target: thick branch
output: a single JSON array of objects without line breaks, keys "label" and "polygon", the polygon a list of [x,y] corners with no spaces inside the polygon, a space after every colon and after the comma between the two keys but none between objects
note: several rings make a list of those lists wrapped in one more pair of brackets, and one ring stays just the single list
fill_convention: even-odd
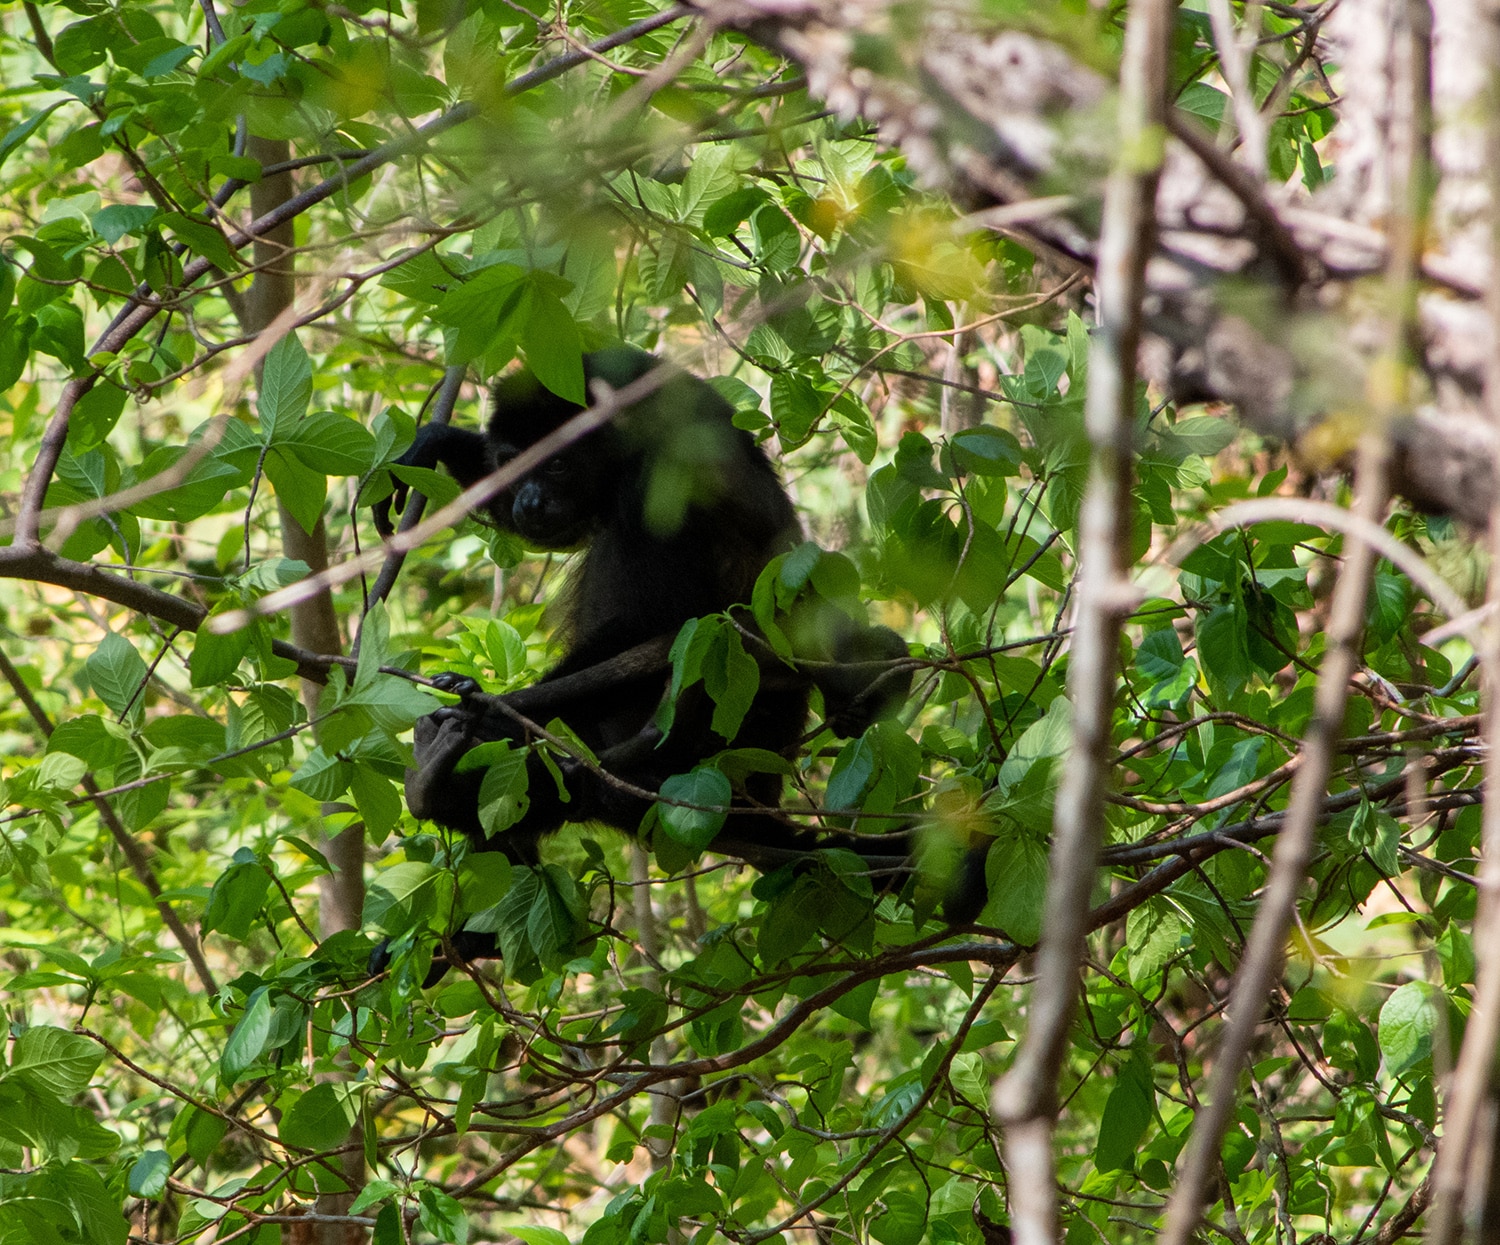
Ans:
[{"label": "thick branch", "polygon": [[[94,565],[64,558],[39,545],[24,547],[18,545],[0,548],[0,578],[24,580],[51,584],[115,603],[189,632],[195,632],[206,617],[206,611],[193,602]],[[353,669],[353,660],[318,654],[280,640],[272,640],[273,654],[296,663],[300,677],[323,683],[332,664],[346,664]]]}]

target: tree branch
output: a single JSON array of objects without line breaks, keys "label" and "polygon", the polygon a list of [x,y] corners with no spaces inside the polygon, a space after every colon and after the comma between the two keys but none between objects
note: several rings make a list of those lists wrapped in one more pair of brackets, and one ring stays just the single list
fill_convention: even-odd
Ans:
[{"label": "tree branch", "polygon": [[1155,208],[1167,84],[1167,55],[1175,8],[1171,0],[1135,0],[1129,6],[1121,81],[1119,160],[1106,188],[1097,288],[1101,323],[1091,346],[1085,418],[1091,453],[1090,476],[1079,521],[1078,603],[1068,674],[1068,691],[1073,707],[1073,747],[1056,800],[1050,875],[1026,1033],[1012,1067],[993,1092],[996,1113],[1004,1122],[1013,1230],[1020,1245],[1056,1245],[1058,1220],[1052,1145],[1057,1111],[1057,1082],[1067,1048],[1087,930],[1088,905],[1105,817],[1104,796],[1110,754],[1119,633],[1132,599],[1126,574],[1137,353],[1141,332],[1145,266],[1155,238]]}]

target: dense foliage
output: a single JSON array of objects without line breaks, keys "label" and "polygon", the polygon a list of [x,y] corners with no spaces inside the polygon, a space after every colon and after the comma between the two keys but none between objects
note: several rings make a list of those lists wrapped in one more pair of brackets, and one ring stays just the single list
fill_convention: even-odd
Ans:
[{"label": "dense foliage", "polygon": [[[1067,757],[1070,595],[1089,452],[1082,419],[1093,312],[1086,277],[925,190],[869,126],[831,114],[794,69],[741,34],[642,3],[479,0],[392,7],[259,0],[233,7],[72,0],[1,8],[0,490],[12,558],[1,583],[0,927],[10,1032],[0,1076],[0,1243],[337,1240],[353,1225],[378,1242],[522,1239],[536,1245],[804,1238],[996,1245],[1008,1202],[990,1093],[1026,1023],[1027,955],[1041,931],[1053,794]],[[761,602],[816,593],[908,636],[919,680],[903,717],[846,742],[818,730],[795,769],[793,806],[809,825],[873,825],[918,813],[929,827],[920,880],[884,897],[846,856],[763,876],[706,852],[732,753],[678,788],[706,809],[662,806],[648,849],[584,826],[560,834],[535,872],[413,822],[400,797],[412,723],[441,701],[401,673],[460,670],[501,691],[530,681],[556,651],[545,608],[566,571],[469,520],[415,550],[387,602],[346,578],[331,605],[357,660],[317,661],[277,611],[230,632],[203,626],[307,575],[286,534],[323,538],[336,565],[374,541],[367,513],[450,369],[463,369],[458,421],[476,423],[483,383],[522,358],[557,392],[583,399],[580,351],[617,338],[659,351],[713,381],[775,456],[816,543],[771,568]],[[1064,1083],[1058,1164],[1068,1244],[1150,1240],[1189,1127],[1309,719],[1342,534],[1288,519],[1216,532],[1199,524],[1234,501],[1306,491],[1308,481],[1216,409],[1174,407],[1141,387],[1129,549],[1141,590],[1122,641],[1105,861]],[[1466,1019],[1477,828],[1476,686],[1464,638],[1423,645],[1434,614],[1402,571],[1382,561],[1293,951],[1225,1140],[1209,1225],[1233,1242],[1360,1236],[1404,1213],[1434,1153],[1435,1079]],[[1272,5],[1255,67],[1280,106],[1267,146],[1272,179],[1316,188],[1336,113],[1294,6]],[[1120,52],[1119,13],[1063,1],[991,7],[996,20],[1055,35],[1107,72]],[[1226,113],[1208,18],[1183,11],[1172,63],[1179,107],[1214,128]],[[932,910],[946,872],[971,835],[989,836],[990,901],[976,929],[947,930]],[[690,660],[719,703],[744,703],[757,677],[732,628],[704,623]],[[436,938],[463,918],[498,932],[506,958],[420,989]],[[257,199],[295,255],[295,300],[266,312],[253,304],[290,256],[243,233],[268,172],[292,172],[295,198]],[[1387,526],[1401,545],[1467,567],[1468,549],[1446,522],[1397,512]],[[362,825],[367,888],[358,929],[335,914],[361,891],[329,846]],[[46,486],[39,547],[16,537],[26,483]],[[1095,197],[1107,143],[1058,191]],[[397,469],[437,506],[457,491],[440,475]],[[392,971],[367,981],[369,951],[389,937]],[[862,54],[877,65],[901,40],[887,29]]]}]

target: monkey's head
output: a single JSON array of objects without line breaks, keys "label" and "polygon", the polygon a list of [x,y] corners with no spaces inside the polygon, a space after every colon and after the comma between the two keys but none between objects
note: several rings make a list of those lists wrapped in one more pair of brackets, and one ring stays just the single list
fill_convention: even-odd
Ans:
[{"label": "monkey's head", "polygon": [[[493,500],[490,509],[495,520],[534,547],[553,550],[573,549],[587,540],[611,505],[618,455],[611,430],[602,428],[556,453]],[[497,386],[496,401],[488,432],[488,451],[495,467],[503,466],[582,409],[539,387],[521,402],[511,380],[532,380],[518,375]]]},{"label": "monkey's head", "polygon": [[[693,377],[677,373],[613,420],[557,453],[496,498],[489,509],[496,522],[538,548],[561,550],[583,545],[601,524],[618,520],[622,512],[656,536],[670,536],[679,529],[690,506],[719,506],[731,480],[740,484],[751,443],[732,426],[733,411],[710,387]],[[496,383],[486,442],[494,466],[504,465],[584,409],[546,389],[530,371],[519,371]],[[617,346],[583,356],[586,380],[602,380],[618,390],[660,365],[657,358],[631,347]]]},{"label": "monkey's head", "polygon": [[[636,451],[619,428],[630,421],[623,417],[560,450],[494,500],[489,510],[499,525],[514,531],[534,547],[555,550],[571,549],[584,544],[615,507],[620,487],[640,474]],[[585,409],[548,390],[529,369],[502,378],[494,385],[492,412],[486,436],[487,448],[494,467],[502,466]],[[618,390],[659,365],[659,360],[645,352],[622,344],[582,356],[586,381],[602,380]]]}]

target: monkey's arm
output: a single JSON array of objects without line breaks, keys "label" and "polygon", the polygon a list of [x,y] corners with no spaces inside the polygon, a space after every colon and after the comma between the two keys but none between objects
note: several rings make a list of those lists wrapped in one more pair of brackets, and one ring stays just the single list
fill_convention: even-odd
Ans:
[{"label": "monkey's arm", "polygon": [[[804,677],[822,690],[830,727],[843,738],[859,734],[874,721],[893,715],[908,698],[913,672],[893,664],[909,656],[905,640],[884,626],[861,626],[851,621],[834,640],[834,661],[807,661],[800,666],[801,674],[787,668],[762,640],[750,647],[760,666],[763,687],[774,688]],[[670,651],[675,637],[661,636],[569,674],[547,678],[522,689],[501,695],[483,692],[474,684],[446,689],[463,694],[465,705],[488,721],[515,721],[500,704],[534,720],[548,721],[564,710],[647,675],[664,674],[670,667]],[[660,737],[653,733],[650,746]]]},{"label": "monkey's arm", "polygon": [[526,687],[501,695],[454,687],[446,690],[460,691],[465,701],[488,714],[504,714],[496,702],[502,701],[518,713],[543,722],[559,715],[558,711],[648,675],[664,675],[670,667],[670,650],[675,637],[661,636],[569,674],[548,677]]},{"label": "monkey's arm", "polygon": [[[490,469],[485,438],[481,433],[430,422],[419,429],[410,447],[392,465],[433,469],[441,463],[462,487],[467,488],[488,474]],[[407,483],[393,477],[393,494],[372,507],[376,529],[384,537],[389,537],[394,530],[390,516],[393,506],[398,511],[404,509],[408,491]]]}]

